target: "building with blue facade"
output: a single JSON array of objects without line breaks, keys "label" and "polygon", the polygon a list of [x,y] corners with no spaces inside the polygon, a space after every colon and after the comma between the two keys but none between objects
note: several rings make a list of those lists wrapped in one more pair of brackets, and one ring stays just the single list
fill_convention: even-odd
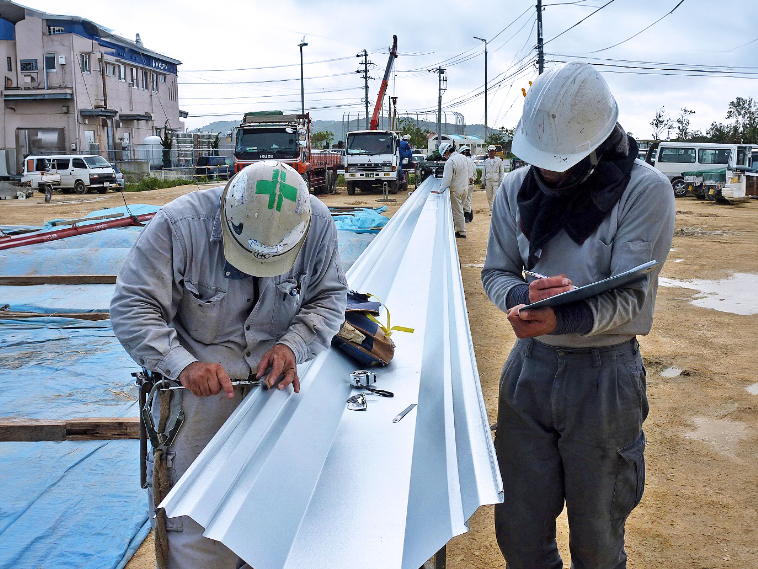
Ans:
[{"label": "building with blue facade", "polygon": [[0,68],[4,73],[1,93],[3,104],[0,125],[0,160],[0,171],[18,172],[24,156],[31,154],[96,153],[111,161],[126,160],[136,156],[135,150],[147,136],[163,133],[165,129],[183,131],[181,118],[187,115],[179,110],[177,71],[180,61],[146,49],[140,40],[130,41],[89,20],[79,17],[46,14],[5,0],[0,0]]}]

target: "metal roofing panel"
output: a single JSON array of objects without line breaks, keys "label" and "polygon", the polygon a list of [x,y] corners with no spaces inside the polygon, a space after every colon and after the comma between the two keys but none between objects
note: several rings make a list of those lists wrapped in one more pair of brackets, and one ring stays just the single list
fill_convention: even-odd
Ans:
[{"label": "metal roofing panel", "polygon": [[[413,193],[348,272],[350,288],[375,294],[391,309],[392,323],[415,328],[414,334],[395,332],[396,354],[390,365],[377,370],[377,387],[395,392],[393,399],[370,395],[366,412],[347,411],[346,398],[354,392],[347,379],[357,366],[337,350],[329,350],[299,369],[302,392],[253,390],[234,413],[163,502],[169,516],[188,515],[206,528],[205,535],[220,541],[257,569],[290,569],[307,566],[317,567],[418,568],[451,538],[467,530],[467,520],[480,505],[500,502],[502,490],[473,352],[447,192],[439,195],[430,193],[441,182],[431,177]],[[391,420],[411,403],[419,404],[397,424]]]}]

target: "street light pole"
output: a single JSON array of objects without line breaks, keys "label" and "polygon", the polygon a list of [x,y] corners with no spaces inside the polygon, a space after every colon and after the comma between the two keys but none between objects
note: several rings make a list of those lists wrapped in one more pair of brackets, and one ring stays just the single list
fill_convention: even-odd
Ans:
[{"label": "street light pole", "polygon": [[305,115],[304,106],[304,86],[303,63],[303,47],[309,45],[305,41],[305,36],[299,45],[300,50],[301,68],[301,114]]},{"label": "street light pole", "polygon": [[484,104],[485,108],[484,117],[484,135],[485,145],[488,135],[488,121],[487,114],[488,106],[487,99],[488,85],[487,44],[487,40],[479,37],[474,37],[474,39],[484,42],[484,75],[485,79],[484,90]]}]

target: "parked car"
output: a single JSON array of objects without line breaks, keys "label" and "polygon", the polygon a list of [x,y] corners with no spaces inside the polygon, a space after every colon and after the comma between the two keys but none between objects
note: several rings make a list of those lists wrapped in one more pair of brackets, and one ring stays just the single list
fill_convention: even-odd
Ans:
[{"label": "parked car", "polygon": [[226,163],[226,158],[222,156],[199,156],[195,170],[195,177],[204,177],[209,180],[217,180],[219,179],[228,180],[232,173],[232,167]]},{"label": "parked car", "polygon": [[114,170],[117,184],[120,189],[124,189],[125,185],[125,181],[123,173],[120,170],[116,164],[111,165]]},{"label": "parked car", "polygon": [[40,156],[29,156],[24,159],[23,173],[21,179],[21,184],[29,184],[32,190],[37,190],[43,193],[48,189],[52,190],[60,187],[61,178],[59,174],[51,170],[51,163],[46,157]]}]

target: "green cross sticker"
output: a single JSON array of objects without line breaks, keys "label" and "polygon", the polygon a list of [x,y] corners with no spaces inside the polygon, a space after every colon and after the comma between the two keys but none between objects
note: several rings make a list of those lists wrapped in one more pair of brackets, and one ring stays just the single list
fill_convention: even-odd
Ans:
[{"label": "green cross sticker", "polygon": [[277,212],[280,212],[284,198],[294,202],[297,200],[298,187],[285,184],[286,172],[274,168],[272,180],[259,180],[256,184],[256,194],[269,194],[269,200],[268,209],[273,209],[275,204]]}]

